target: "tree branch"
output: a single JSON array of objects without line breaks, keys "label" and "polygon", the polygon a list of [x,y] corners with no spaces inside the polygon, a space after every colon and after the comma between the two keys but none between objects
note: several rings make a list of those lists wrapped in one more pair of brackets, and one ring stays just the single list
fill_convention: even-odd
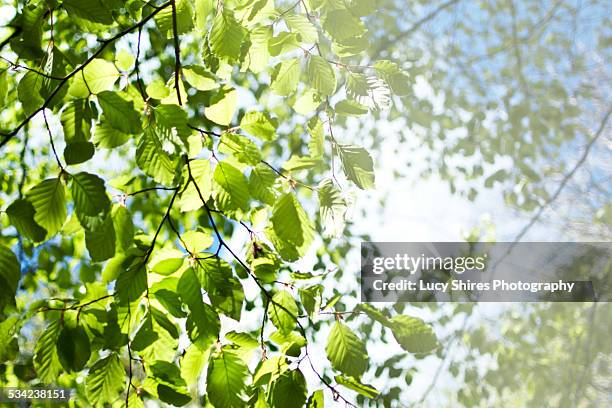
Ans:
[{"label": "tree branch", "polygon": [[44,108],[42,111],[45,125],[47,130],[50,142],[51,148],[61,172],[65,172],[65,169],[62,164],[60,160],[55,147],[54,142],[49,123],[48,122],[46,114]]},{"label": "tree branch", "polygon": [[584,151],[574,166],[564,177],[551,197],[542,204],[537,212],[528,223],[523,228],[515,238],[514,243],[519,242],[533,225],[537,222],[544,211],[547,208],[557,199],[569,181],[584,163],[588,157],[593,146],[603,133],[607,125],[608,120],[612,114],[612,109],[609,109],[602,120],[599,127],[592,138],[590,140],[585,147]]},{"label": "tree branch", "polygon": [[181,64],[180,59],[180,49],[178,31],[177,25],[176,4],[175,0],[171,0],[172,14],[173,32],[173,36],[175,59],[174,81],[174,85],[176,92],[177,96],[178,104],[182,106],[182,102],[179,83],[180,77]]}]

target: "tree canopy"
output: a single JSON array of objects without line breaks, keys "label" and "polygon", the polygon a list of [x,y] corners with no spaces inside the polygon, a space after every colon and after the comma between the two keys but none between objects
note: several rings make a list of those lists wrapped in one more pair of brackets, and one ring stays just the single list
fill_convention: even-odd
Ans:
[{"label": "tree canopy", "polygon": [[[474,199],[482,189],[501,187],[507,204],[539,220],[602,140],[610,116],[605,85],[593,86],[610,73],[590,64],[602,58],[579,48],[564,29],[575,18],[576,34],[606,57],[610,34],[596,28],[579,35],[580,8],[568,2],[463,1],[327,0],[158,0],[18,0],[3,2],[0,10],[9,16],[0,30],[0,186],[0,383],[18,387],[55,385],[75,390],[74,406],[143,406],[149,401],[178,406],[243,407],[320,407],[329,402],[351,406],[400,406],[421,359],[446,358],[451,342],[463,334],[481,355],[502,354],[476,325],[454,324],[473,311],[474,305],[397,305],[381,308],[359,303],[357,278],[346,281],[358,267],[347,262],[357,243],[370,237],[354,227],[367,212],[351,218],[356,198],[383,197],[376,189],[381,144],[393,139],[400,146],[417,142],[422,175],[439,175],[455,193]],[[592,206],[579,212],[592,234],[609,235],[611,210],[608,191],[593,190]],[[504,389],[493,381],[455,400],[464,405]],[[555,328],[564,322],[560,311],[533,307],[522,311],[550,318]],[[519,326],[506,350],[527,347],[528,326]],[[468,383],[478,363],[468,359],[462,368],[448,367]],[[381,363],[371,356],[370,350],[388,347],[396,353]],[[607,2],[592,0],[584,13],[603,13]],[[381,134],[379,124],[401,123],[399,134]],[[583,155],[569,165],[565,151],[579,147]],[[371,384],[376,377],[389,380],[385,386]],[[400,176],[408,160],[397,160]]]}]

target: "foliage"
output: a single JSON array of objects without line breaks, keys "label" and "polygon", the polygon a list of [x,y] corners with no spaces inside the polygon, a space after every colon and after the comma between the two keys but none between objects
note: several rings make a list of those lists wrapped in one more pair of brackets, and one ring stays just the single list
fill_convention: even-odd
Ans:
[{"label": "foliage", "polygon": [[[330,240],[351,233],[346,228],[347,190],[374,188],[374,162],[367,149],[332,129],[343,127],[345,118],[379,110],[407,75],[390,61],[360,66],[369,38],[366,21],[373,11],[362,2],[172,0],[164,3],[51,0],[15,4],[9,34],[3,39],[0,84],[5,109],[0,117],[1,147],[7,154],[8,169],[2,181],[4,213],[0,253],[2,383],[54,385],[77,389],[77,406],[140,405],[149,399],[180,406],[196,401],[218,407],[257,406],[261,407],[322,406],[325,398],[353,403],[357,394],[375,401],[381,393],[361,380],[368,369],[367,337],[357,331],[340,293],[327,291],[329,257],[340,260],[348,249]],[[392,319],[381,330],[392,333],[406,352],[431,352],[435,347],[412,342],[414,327]],[[329,325],[325,359],[308,353]],[[298,272],[298,262],[316,258],[312,272]],[[319,380],[314,389],[307,387],[306,374]],[[361,95],[384,95],[367,105]],[[426,342],[436,341],[431,329],[418,328],[428,333]]]}]

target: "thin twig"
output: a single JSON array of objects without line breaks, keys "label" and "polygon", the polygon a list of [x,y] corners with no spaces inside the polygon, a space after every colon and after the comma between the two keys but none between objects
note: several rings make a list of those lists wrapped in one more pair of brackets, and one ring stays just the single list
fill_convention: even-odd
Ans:
[{"label": "thin twig", "polygon": [[181,66],[180,57],[180,49],[178,32],[177,21],[176,4],[175,0],[171,0],[172,14],[173,32],[174,52],[175,56],[174,85],[176,92],[177,96],[178,104],[182,106],[182,102],[179,83]]},{"label": "thin twig", "polygon": [[138,194],[145,193],[151,191],[161,190],[166,191],[174,191],[179,189],[179,187],[171,187],[155,186],[157,187],[153,187],[147,188],[133,192],[126,194],[128,196],[134,196]]},{"label": "thin twig", "polygon": [[[151,244],[144,257],[143,264],[146,265],[155,247],[156,241],[163,226],[165,222],[169,217],[170,212],[172,209],[175,200],[180,190],[177,188],[172,196],[169,204],[162,220],[158,226]],[[147,291],[148,293],[148,288]]]},{"label": "thin twig", "polygon": [[23,69],[27,71],[29,71],[48,79],[57,80],[63,80],[63,77],[59,77],[47,74],[43,72],[33,68],[14,62],[3,56],[0,56],[0,59],[4,60],[13,70]]},{"label": "thin twig", "polygon": [[48,134],[52,151],[54,155],[61,172],[65,172],[65,170],[60,160],[55,147],[53,138],[48,120],[44,109],[42,111],[45,124]]}]

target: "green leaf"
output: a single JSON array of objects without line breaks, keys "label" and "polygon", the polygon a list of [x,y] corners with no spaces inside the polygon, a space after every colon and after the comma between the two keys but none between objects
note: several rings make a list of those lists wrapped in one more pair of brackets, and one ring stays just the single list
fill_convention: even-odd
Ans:
[{"label": "green leaf", "polygon": [[93,135],[94,142],[97,147],[102,148],[111,149],[122,145],[126,143],[132,136],[119,131],[114,128],[105,122],[100,122],[95,125],[94,130],[94,137]]},{"label": "green leaf", "polygon": [[274,205],[275,191],[273,186],[277,178],[277,174],[271,168],[261,162],[253,168],[249,176],[249,193],[253,198],[269,205]]},{"label": "green leaf", "polygon": [[14,304],[14,300],[21,274],[20,266],[19,262],[13,252],[8,248],[3,245],[0,245],[0,314],[6,303]]},{"label": "green leaf", "polygon": [[390,327],[396,340],[401,346],[405,350],[412,353],[429,353],[438,347],[438,342],[435,334],[432,328],[421,319],[404,315],[397,315],[390,319]]},{"label": "green leaf", "polygon": [[86,246],[92,261],[95,262],[101,262],[111,258],[115,255],[116,243],[116,235],[113,220],[109,214],[101,224],[97,225],[92,229],[86,229],[85,234]]},{"label": "green leaf", "polygon": [[220,290],[216,290],[213,292],[209,292],[209,296],[214,307],[222,314],[237,321],[240,321],[244,300],[244,289],[239,280],[232,276],[228,278],[224,288]]},{"label": "green leaf", "polygon": [[[176,25],[178,35],[190,32],[193,28],[193,16],[194,12],[192,2],[188,0],[176,0],[175,4],[176,10]],[[173,10],[171,6],[166,7],[155,16],[155,20],[159,28],[160,32],[173,39]]]},{"label": "green leaf", "polygon": [[255,73],[259,73],[267,69],[269,63],[270,55],[268,49],[268,42],[272,35],[273,31],[271,26],[263,26],[258,26],[251,30],[249,39],[251,43],[241,69],[244,71],[249,70]]},{"label": "green leaf", "polygon": [[277,56],[299,49],[300,45],[298,38],[298,34],[284,31],[286,32],[281,32],[276,36],[270,39],[268,43],[268,50],[271,56]]},{"label": "green leaf", "polygon": [[68,13],[69,16],[75,16],[83,19],[102,24],[109,25],[113,23],[111,11],[101,0],[65,0],[61,3]]},{"label": "green leaf", "polygon": [[89,140],[91,135],[91,123],[93,116],[90,106],[86,99],[75,99],[68,103],[61,113],[61,121],[64,133],[64,138],[67,144],[79,142],[85,142]]},{"label": "green leaf", "polygon": [[115,353],[111,353],[106,357],[96,362],[89,371],[89,373],[85,380],[85,384],[88,400],[92,404],[97,407],[105,406],[108,403],[112,403],[121,397],[119,394],[124,388],[126,373],[122,364],[119,358]]},{"label": "green leaf", "polygon": [[154,129],[158,138],[164,145],[164,149],[171,153],[178,149],[184,148],[187,137],[191,135],[192,131],[187,125],[187,114],[185,110],[179,106],[174,104],[163,104],[157,106],[154,111],[154,122],[156,126],[148,128]]},{"label": "green leaf", "polygon": [[190,313],[186,325],[187,331],[191,340],[200,344],[210,344],[218,337],[220,329],[220,322],[218,314],[214,311],[210,305],[204,303],[201,289],[201,285],[193,269],[189,268],[183,272],[177,286],[177,290],[183,302],[188,306]]},{"label": "green leaf", "polygon": [[116,281],[115,288],[117,299],[124,304],[138,301],[147,288],[147,275],[145,267],[139,263],[130,267],[122,272],[121,272]]},{"label": "green leaf", "polygon": [[341,42],[349,38],[361,36],[365,31],[363,25],[359,19],[354,17],[350,12],[344,9],[336,9],[327,13],[322,24],[324,30],[332,37],[334,41]]},{"label": "green leaf", "polygon": [[190,65],[183,67],[182,72],[187,82],[197,89],[201,91],[207,91],[215,89],[219,87],[219,79],[203,67],[198,65]]},{"label": "green leaf", "polygon": [[365,371],[367,367],[367,354],[365,345],[353,332],[349,327],[339,321],[337,321],[334,325],[329,335],[326,350],[327,356],[334,369],[353,377],[359,378]]},{"label": "green leaf", "polygon": [[9,79],[7,70],[3,70],[0,74],[0,100],[4,101],[6,98],[8,94],[8,83]]},{"label": "green leaf", "polygon": [[131,345],[132,350],[137,351],[144,351],[153,344],[159,339],[161,333],[157,332],[153,329],[153,320],[150,314],[147,314],[146,318],[143,321],[133,338]]},{"label": "green leaf", "polygon": [[245,211],[248,209],[248,204],[249,198],[247,181],[243,173],[235,167],[226,162],[220,162],[216,167],[214,173],[214,179],[215,183],[214,187],[213,196],[218,205],[219,209],[226,210],[236,210],[241,209]]},{"label": "green leaf", "polygon": [[79,371],[84,368],[91,355],[90,342],[85,330],[82,326],[70,327],[66,325],[64,327],[59,335],[57,342],[57,351],[59,360],[66,371]]},{"label": "green leaf", "polygon": [[185,381],[181,376],[179,368],[175,364],[164,361],[156,361],[151,365],[149,366],[150,376],[153,379],[157,382],[157,393],[161,401],[176,406],[182,406],[190,402],[191,398],[188,393]]},{"label": "green leaf", "polygon": [[253,384],[257,386],[270,383],[270,382],[275,380],[284,372],[288,370],[289,366],[285,357],[283,356],[275,356],[262,361],[257,368],[253,377]]},{"label": "green leaf", "polygon": [[270,141],[274,139],[276,134],[277,121],[270,118],[268,114],[264,112],[250,111],[243,116],[240,123],[240,128],[248,133],[265,141]]},{"label": "green leaf", "polygon": [[6,210],[6,214],[8,215],[10,223],[17,229],[18,233],[36,242],[44,241],[47,231],[35,222],[34,218],[35,214],[35,210],[31,202],[24,199],[16,199]]},{"label": "green leaf", "polygon": [[233,155],[239,162],[251,165],[258,165],[262,159],[260,150],[256,144],[246,137],[232,133],[223,133],[218,145],[218,150],[222,153]]},{"label": "green leaf", "polygon": [[178,163],[177,159],[171,157],[168,153],[164,151],[162,143],[158,137],[154,128],[155,125],[149,125],[140,139],[136,151],[136,159],[138,166],[143,172],[151,177],[156,181],[164,185],[168,186],[172,185],[175,175],[176,168]]},{"label": "green leaf", "polygon": [[224,349],[213,354],[209,362],[206,387],[208,398],[215,408],[232,408],[245,406],[246,380],[249,374],[247,366],[234,352]]},{"label": "green leaf", "polygon": [[269,394],[270,394],[269,401],[272,407],[295,408],[302,408],[306,402],[307,394],[307,386],[305,378],[299,368],[294,370],[286,371],[283,373],[271,384]]},{"label": "green leaf", "polygon": [[325,179],[318,185],[317,192],[319,200],[321,223],[324,230],[324,235],[331,237],[337,237],[341,235],[344,230],[345,224],[345,218],[347,210],[347,205],[345,200],[342,196],[340,191],[334,186],[333,181],[329,179]]},{"label": "green leaf", "polygon": [[270,336],[270,340],[279,345],[281,345],[281,349],[280,352],[287,356],[295,357],[299,357],[301,353],[301,349],[306,345],[306,339],[299,333],[295,331],[284,333],[280,331],[275,331]]},{"label": "green leaf", "polygon": [[322,57],[315,55],[310,55],[307,66],[307,74],[310,82],[315,89],[323,96],[330,96],[335,92],[336,86],[336,79],[334,70],[329,62],[328,62]]},{"label": "green leaf", "polygon": [[103,111],[107,124],[124,133],[131,134],[135,134],[141,132],[141,126],[140,117],[133,107],[133,102],[125,100],[119,93],[109,91],[105,91],[98,94],[98,100]]},{"label": "green leaf", "polygon": [[131,215],[128,209],[121,205],[115,205],[112,211],[111,215],[116,238],[116,252],[127,252],[132,246],[134,239],[134,227]]},{"label": "green leaf", "polygon": [[[0,361],[8,361],[17,358],[19,354],[19,350],[18,341],[16,335],[19,331],[21,327],[19,320],[17,316],[7,318],[0,323]],[[0,304],[0,310],[2,307]]]},{"label": "green leaf", "polygon": [[165,247],[155,251],[153,256],[148,263],[148,267],[153,272],[163,275],[169,275],[175,272],[183,265],[185,258],[184,259],[185,254],[173,247]]},{"label": "green leaf", "polygon": [[318,390],[314,392],[313,392],[308,399],[306,406],[306,408],[324,408],[324,395],[323,390]]},{"label": "green leaf", "polygon": [[[194,180],[198,187],[197,189],[193,182],[191,182],[181,195],[178,203],[182,212],[193,211],[203,207],[202,199],[208,200],[211,194],[212,186],[212,172],[210,162],[205,159],[197,159],[189,162],[189,167]],[[184,179],[187,180],[188,176],[188,170],[185,165],[184,172]]]},{"label": "green leaf", "polygon": [[121,49],[117,54],[115,59],[115,63],[118,68],[123,71],[127,71],[134,65],[135,61],[135,56],[131,53],[125,50],[126,49]]},{"label": "green leaf", "polygon": [[342,100],[335,105],[334,110],[338,114],[346,116],[359,116],[368,113],[368,107],[357,102],[352,100]]},{"label": "green leaf", "polygon": [[65,221],[67,215],[64,186],[59,177],[45,180],[27,192],[26,197],[29,202],[31,202],[35,210],[34,221],[47,230],[48,237],[55,235],[61,228]]},{"label": "green leaf", "polygon": [[380,323],[385,326],[390,327],[390,322],[389,318],[385,312],[367,303],[361,303],[356,307],[356,311],[362,311],[366,313],[370,318]]},{"label": "green leaf", "polygon": [[269,308],[269,316],[275,327],[282,333],[290,333],[296,326],[296,321],[298,314],[298,307],[291,293],[285,290],[281,290],[276,292],[270,301]]},{"label": "green leaf", "polygon": [[104,217],[110,209],[110,201],[106,193],[104,180],[95,175],[83,171],[72,176],[71,192],[74,202],[77,215],[82,224],[86,227],[84,221],[88,217]]},{"label": "green leaf", "polygon": [[160,80],[154,80],[148,84],[145,90],[148,96],[154,99],[162,100],[170,95],[170,90],[164,82]]},{"label": "green leaf", "polygon": [[154,322],[156,326],[162,328],[170,334],[173,338],[178,339],[180,333],[178,328],[176,324],[167,317],[165,313],[154,307],[152,307],[148,310],[150,310]]},{"label": "green leaf", "polygon": [[45,102],[41,94],[41,90],[44,77],[29,70],[20,80],[17,88],[19,100],[22,104],[25,114],[30,114],[34,112]]},{"label": "green leaf", "polygon": [[300,61],[297,57],[287,60],[280,63],[276,66],[272,75],[272,81],[270,87],[273,91],[282,96],[287,96],[296,91],[299,82],[300,72]]},{"label": "green leaf", "polygon": [[312,158],[316,158],[321,159],[324,154],[324,138],[323,125],[321,121],[315,116],[308,123],[308,132],[311,138],[308,143],[308,147],[309,153]]},{"label": "green leaf", "polygon": [[314,237],[313,228],[307,213],[303,209],[299,202],[293,193],[286,193],[279,199],[274,206],[271,218],[272,225],[275,233],[278,238],[299,248],[304,248],[309,246]]},{"label": "green leaf", "polygon": [[[176,292],[176,283],[173,289],[159,289],[151,290],[154,296],[161,304],[171,315],[179,318],[183,318],[188,315],[183,311],[181,301],[178,294]],[[175,278],[171,278],[169,279],[175,281]],[[164,280],[160,282],[164,282]]]},{"label": "green leaf", "polygon": [[43,25],[46,20],[46,13],[48,9],[45,4],[39,3],[35,5],[31,4],[24,5],[21,14],[18,18],[22,34],[16,38],[11,43],[11,48],[23,58],[32,59],[36,59],[41,58],[44,54],[41,48],[42,38],[42,31]]},{"label": "green leaf", "polygon": [[298,290],[299,292],[301,302],[308,314],[311,319],[314,319],[320,310],[321,308],[322,297],[323,287],[317,284],[305,288],[301,288]]},{"label": "green leaf", "polygon": [[197,384],[199,383],[199,379],[207,361],[209,351],[201,348],[196,344],[191,343],[187,348],[181,359],[180,363],[181,377],[185,379],[186,383],[191,385],[192,388],[197,389]]},{"label": "green leaf", "polygon": [[348,376],[339,375],[335,377],[337,383],[351,390],[355,391],[364,396],[368,398],[373,399],[377,398],[381,394],[373,386],[362,383],[356,379]]},{"label": "green leaf", "polygon": [[412,84],[409,75],[405,72],[401,70],[397,63],[387,60],[379,60],[373,65],[378,75],[384,79],[390,86],[394,94],[401,96],[407,95],[412,92]]},{"label": "green leaf", "polygon": [[307,43],[314,43],[318,41],[318,32],[316,28],[305,15],[299,14],[286,14],[283,18],[291,31],[296,33],[301,36],[301,41]]},{"label": "green leaf", "polygon": [[220,125],[225,126],[230,124],[235,112],[237,101],[237,92],[234,88],[224,87],[215,95],[211,98],[209,106],[206,107],[204,112],[206,117],[210,120]]},{"label": "green leaf", "polygon": [[223,7],[222,10],[218,11],[213,21],[212,27],[209,36],[209,42],[211,50],[220,58],[224,58],[232,61],[237,59],[240,55],[241,48],[245,35],[243,27],[237,22],[234,16],[234,11],[227,7]]},{"label": "green leaf", "polygon": [[283,164],[283,169],[290,171],[297,171],[301,170],[310,169],[322,163],[319,158],[306,157],[302,157],[294,155],[289,158],[289,160]]},{"label": "green leaf", "polygon": [[64,157],[66,164],[70,165],[79,164],[87,161],[92,158],[95,152],[95,148],[92,142],[76,142],[74,143],[67,144],[64,150]]},{"label": "green leaf", "polygon": [[341,145],[337,146],[339,154],[346,177],[360,188],[365,189],[373,188],[375,178],[373,168],[373,161],[369,153],[364,148],[347,145]]},{"label": "green leaf", "polygon": [[75,75],[70,86],[68,91],[71,96],[78,98],[86,98],[91,94],[97,94],[103,91],[111,90],[114,84],[120,75],[113,63],[102,59],[93,59],[83,70]]},{"label": "green leaf", "polygon": [[62,370],[62,366],[59,359],[56,346],[60,331],[59,321],[56,320],[50,323],[36,342],[34,358],[34,366],[38,377],[45,383],[50,384],[56,381],[59,374]]},{"label": "green leaf", "polygon": [[304,92],[300,97],[296,99],[293,105],[293,109],[298,113],[302,115],[307,115],[316,110],[321,104],[322,100],[320,95],[313,89],[307,88]]},{"label": "green leaf", "polygon": [[359,37],[352,37],[347,39],[340,42],[332,42],[332,52],[341,57],[349,57],[362,54],[367,50],[370,45],[367,35],[363,35]]},{"label": "green leaf", "polygon": [[182,238],[188,251],[195,254],[201,252],[205,249],[209,248],[214,242],[214,240],[210,233],[197,230],[191,230],[182,234]]}]

